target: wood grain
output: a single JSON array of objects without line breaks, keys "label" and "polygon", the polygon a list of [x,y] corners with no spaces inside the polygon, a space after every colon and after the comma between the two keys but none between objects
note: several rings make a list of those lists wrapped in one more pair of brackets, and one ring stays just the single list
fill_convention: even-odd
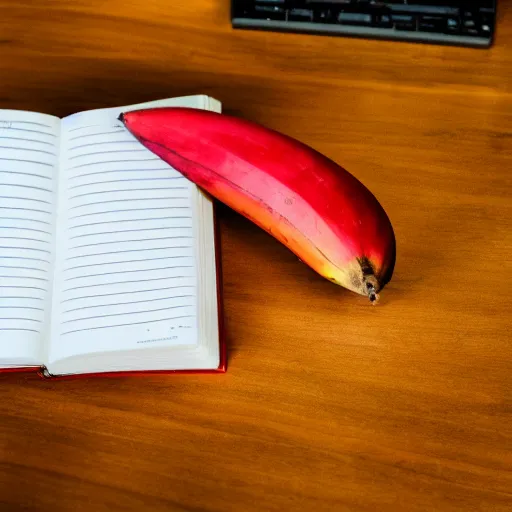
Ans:
[{"label": "wood grain", "polygon": [[10,511],[284,511],[512,511],[512,343],[509,299],[511,274],[512,68],[512,9],[509,2],[500,2],[497,40],[492,50],[481,50],[315,36],[236,31],[229,26],[229,1],[191,0],[184,2],[112,0],[27,0],[15,2],[0,0],[0,106],[65,115],[74,111],[202,92],[221,99],[225,110],[265,124],[301,139],[344,165],[377,195],[393,220],[398,242],[397,270],[378,307],[317,277],[277,242],[226,208],[221,208],[222,258],[230,360],[228,373],[222,376],[178,376],[43,382],[33,375],[13,374],[0,376],[0,510]]}]

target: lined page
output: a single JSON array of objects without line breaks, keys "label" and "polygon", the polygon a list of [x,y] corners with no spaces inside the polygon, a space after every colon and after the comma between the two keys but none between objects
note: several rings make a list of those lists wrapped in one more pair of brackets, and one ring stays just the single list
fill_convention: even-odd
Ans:
[{"label": "lined page", "polygon": [[55,287],[53,340],[58,340],[52,348],[50,360],[85,353],[191,343],[196,341],[196,266],[192,210],[192,184],[158,157],[143,147],[117,120],[120,108],[84,113],[65,119],[63,123],[63,164],[60,180],[58,239],[60,257],[57,262],[58,276]]},{"label": "lined page", "polygon": [[47,332],[50,310],[51,273],[54,256],[54,224],[60,120],[52,116],[20,111],[0,110],[0,362],[12,361],[42,364],[42,343]]}]

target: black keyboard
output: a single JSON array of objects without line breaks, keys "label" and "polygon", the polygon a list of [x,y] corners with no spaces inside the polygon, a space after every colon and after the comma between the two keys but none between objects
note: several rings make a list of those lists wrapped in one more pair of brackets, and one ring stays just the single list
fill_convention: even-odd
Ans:
[{"label": "black keyboard", "polygon": [[390,39],[486,48],[491,46],[494,38],[496,19],[496,0],[390,0],[386,1],[366,0],[232,0],[232,24],[234,28],[263,29],[279,31],[304,32],[344,36],[356,36],[377,39]]}]

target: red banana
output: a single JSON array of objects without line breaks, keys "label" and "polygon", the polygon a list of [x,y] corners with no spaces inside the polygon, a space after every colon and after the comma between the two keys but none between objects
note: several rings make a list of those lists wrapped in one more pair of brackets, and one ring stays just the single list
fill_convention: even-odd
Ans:
[{"label": "red banana", "polygon": [[337,164],[310,147],[290,137],[253,122],[224,114],[194,108],[170,107],[132,111],[121,115],[120,119],[131,133],[147,148],[212,196],[246,217],[276,238],[319,274],[339,285],[360,294],[368,296],[371,302],[375,302],[379,292],[391,279],[395,265],[396,249],[394,232],[388,216],[374,195],[356,178]]}]

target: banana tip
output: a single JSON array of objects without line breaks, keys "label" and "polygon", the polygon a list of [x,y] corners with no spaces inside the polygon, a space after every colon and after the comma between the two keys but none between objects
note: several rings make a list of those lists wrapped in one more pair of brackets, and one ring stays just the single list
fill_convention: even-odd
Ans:
[{"label": "banana tip", "polygon": [[124,115],[122,112],[118,117],[117,119],[123,123],[124,123]]},{"label": "banana tip", "polygon": [[374,291],[372,291],[367,294],[372,305],[376,305],[379,301],[379,295]]},{"label": "banana tip", "polygon": [[367,282],[366,285],[366,289],[368,297],[370,301],[373,305],[377,304],[379,300],[379,296],[377,292],[376,291],[375,285],[371,282]]}]

